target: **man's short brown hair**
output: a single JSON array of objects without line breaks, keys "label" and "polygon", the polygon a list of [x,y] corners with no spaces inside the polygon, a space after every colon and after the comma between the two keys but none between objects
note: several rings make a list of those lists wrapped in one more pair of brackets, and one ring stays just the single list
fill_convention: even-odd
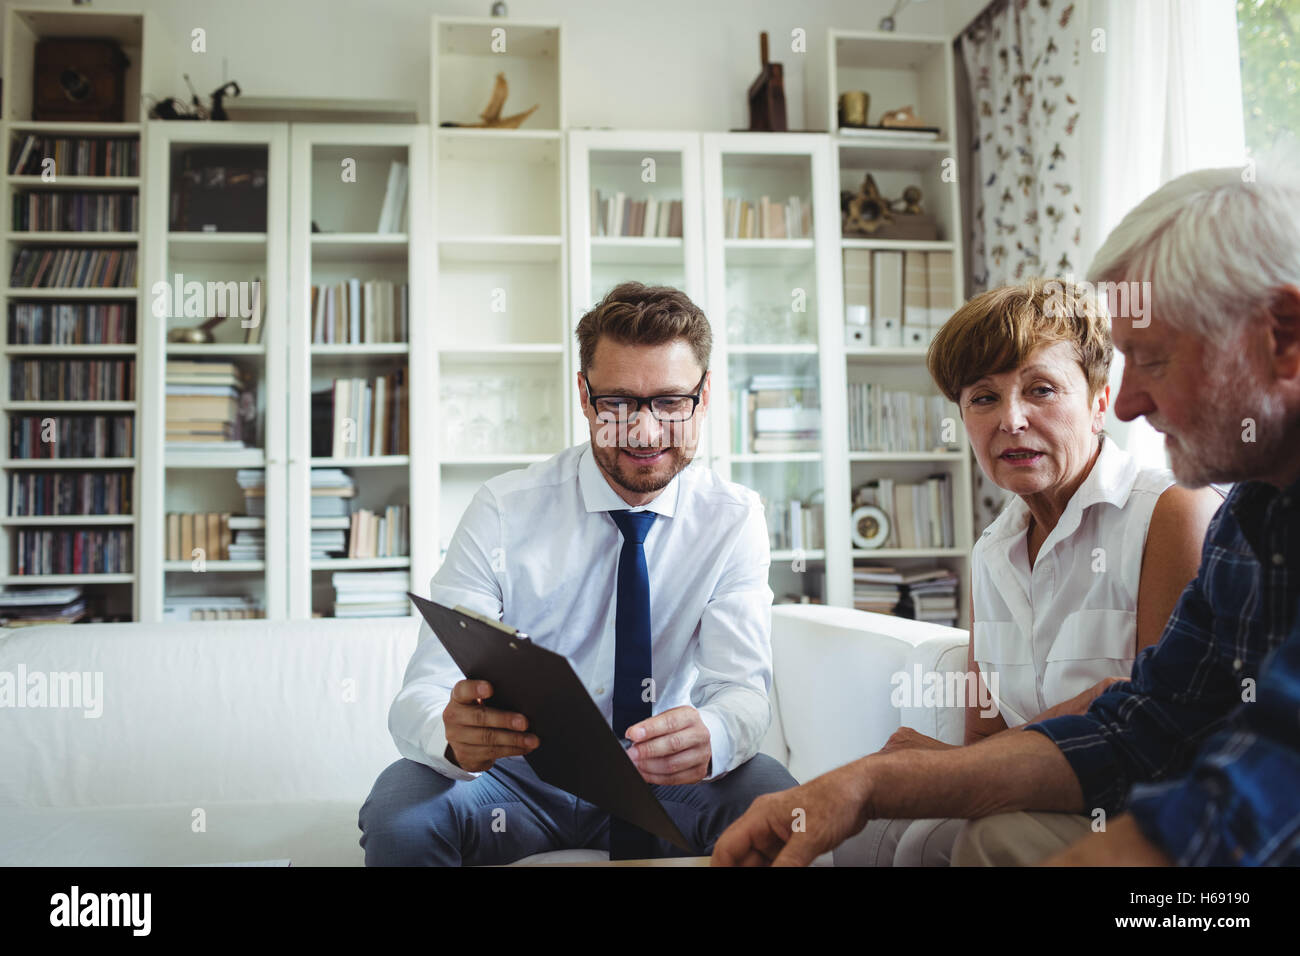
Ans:
[{"label": "man's short brown hair", "polygon": [[575,332],[579,345],[580,372],[586,372],[591,367],[598,342],[603,335],[623,344],[658,345],[683,337],[692,349],[702,369],[708,370],[712,343],[711,328],[702,310],[682,291],[667,286],[648,286],[636,281],[627,281],[613,288],[601,301],[581,318]]},{"label": "man's short brown hair", "polygon": [[987,376],[1011,371],[1021,366],[1037,348],[1060,341],[1072,343],[1092,397],[1107,385],[1113,352],[1109,318],[1094,293],[1087,286],[1056,279],[1032,278],[1021,283],[992,289],[972,298],[948,319],[928,348],[927,367],[935,383],[949,400],[958,403],[963,389]]}]

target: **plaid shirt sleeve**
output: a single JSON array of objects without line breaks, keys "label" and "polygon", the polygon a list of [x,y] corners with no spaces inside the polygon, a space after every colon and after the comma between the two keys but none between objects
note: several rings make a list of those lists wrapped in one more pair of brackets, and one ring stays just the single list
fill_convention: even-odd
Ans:
[{"label": "plaid shirt sleeve", "polygon": [[[1270,649],[1267,624],[1259,617],[1259,563],[1250,553],[1229,508],[1224,508],[1215,516],[1208,531],[1197,576],[1184,590],[1159,642],[1137,655],[1130,681],[1113,685],[1096,699],[1085,714],[1058,717],[1025,728],[1045,735],[1059,747],[1080,781],[1086,813],[1100,807],[1110,815],[1122,811],[1134,784],[1167,779],[1185,772],[1205,739],[1222,728],[1242,699],[1241,678],[1255,674]],[[1232,609],[1226,617],[1215,618],[1214,607]]]},{"label": "plaid shirt sleeve", "polygon": [[1209,739],[1188,773],[1177,781],[1135,787],[1130,796],[1130,810],[1143,834],[1180,865],[1300,865],[1300,629],[1298,625],[1271,659],[1257,687],[1257,700],[1240,706],[1227,729]]}]

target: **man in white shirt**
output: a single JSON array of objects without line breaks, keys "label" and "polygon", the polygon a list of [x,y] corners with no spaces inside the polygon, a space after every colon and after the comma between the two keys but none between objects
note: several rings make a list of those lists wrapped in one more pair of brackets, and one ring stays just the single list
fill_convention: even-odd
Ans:
[{"label": "man in white shirt", "polygon": [[[566,656],[616,733],[630,741],[627,752],[698,855],[710,853],[718,836],[760,795],[796,784],[780,763],[757,751],[770,723],[769,689],[771,685],[769,551],[764,512],[756,494],[692,463],[709,403],[711,334],[706,317],[683,292],[631,282],[616,287],[579,322],[578,398],[590,426],[591,440],[532,466],[492,478],[481,487],[464,514],[430,587],[432,601],[449,606],[460,604],[521,629],[536,643]],[[541,743],[528,730],[527,716],[494,709],[487,681],[464,678],[425,623],[388,723],[402,758],[382,772],[358,816],[367,865],[493,865],[545,851],[576,848],[609,849],[613,858],[682,855],[680,850],[539,779],[523,757]]]}]

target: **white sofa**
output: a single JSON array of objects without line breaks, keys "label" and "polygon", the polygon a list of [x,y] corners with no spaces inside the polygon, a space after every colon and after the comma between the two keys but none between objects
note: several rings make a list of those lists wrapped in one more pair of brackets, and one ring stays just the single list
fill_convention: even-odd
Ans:
[{"label": "white sofa", "polygon": [[[293,865],[362,865],[356,814],[378,773],[398,757],[386,725],[387,711],[416,642],[413,619],[319,620],[296,622],[219,622],[177,625],[128,624],[29,628],[0,632],[0,677],[21,693],[53,674],[88,673],[90,691],[102,674],[101,700],[75,695],[76,707],[32,706],[37,700],[25,695],[0,707],[0,865],[170,865],[290,859]],[[800,782],[878,748],[901,723],[953,743],[961,740],[961,710],[892,705],[893,674],[964,669],[966,632],[845,609],[804,605],[773,608],[775,720],[762,749],[781,760]],[[591,851],[563,851],[530,858],[530,863],[603,857]],[[99,717],[88,716],[86,706],[102,708]]]}]

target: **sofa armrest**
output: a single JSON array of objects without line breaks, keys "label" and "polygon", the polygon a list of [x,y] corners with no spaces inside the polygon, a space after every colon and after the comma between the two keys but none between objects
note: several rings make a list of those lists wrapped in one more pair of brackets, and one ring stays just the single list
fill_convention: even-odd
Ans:
[{"label": "sofa armrest", "polygon": [[824,605],[781,605],[773,608],[774,688],[780,702],[780,727],[788,753],[787,767],[800,783],[879,749],[899,726],[906,724],[947,742],[961,743],[963,718],[958,709],[917,706],[899,707],[899,675],[947,669],[964,670],[967,636],[965,631],[884,615]]}]

